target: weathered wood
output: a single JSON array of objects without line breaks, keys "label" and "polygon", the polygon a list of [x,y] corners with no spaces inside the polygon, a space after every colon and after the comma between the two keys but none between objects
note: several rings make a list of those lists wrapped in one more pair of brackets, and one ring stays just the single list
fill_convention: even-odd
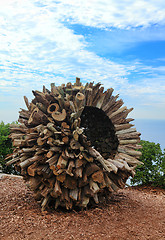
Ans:
[{"label": "weathered wood", "polygon": [[72,200],[77,201],[78,197],[78,188],[76,188],[69,191],[69,196]]},{"label": "weathered wood", "polygon": [[123,140],[119,140],[120,145],[131,144],[136,144],[140,142],[139,139],[125,139]]},{"label": "weathered wood", "polygon": [[111,118],[117,115],[122,112],[123,112],[128,108],[125,106],[121,108],[109,115],[108,114],[109,118]]},{"label": "weathered wood", "polygon": [[39,177],[35,177],[37,178],[30,177],[27,182],[27,184],[26,182],[27,186],[29,186],[32,190],[36,190],[39,186],[41,183],[41,178]]},{"label": "weathered wood", "polygon": [[34,177],[37,171],[37,163],[35,162],[27,168],[28,175],[33,176]]},{"label": "weathered wood", "polygon": [[136,132],[136,128],[127,128],[129,129],[125,129],[118,131],[116,131],[116,135],[121,135],[131,133]]},{"label": "weathered wood", "polygon": [[30,165],[34,162],[37,161],[39,161],[44,157],[42,156],[35,155],[34,157],[30,158],[29,158],[23,162],[22,162],[19,164],[21,168],[25,168]]},{"label": "weathered wood", "polygon": [[84,105],[85,104],[84,99],[85,101],[85,97],[84,94],[83,94],[79,92],[78,92],[75,97],[77,108],[78,109]]},{"label": "weathered wood", "polygon": [[62,112],[58,112],[58,111],[52,113],[52,116],[55,121],[60,122],[64,121],[66,118],[66,110],[64,109],[62,109]]},{"label": "weathered wood", "polygon": [[142,135],[138,132],[132,132],[130,133],[117,135],[118,139],[120,140],[123,139],[121,140],[126,139],[139,139],[139,136]]},{"label": "weathered wood", "polygon": [[30,104],[26,96],[24,98],[27,110],[21,109],[19,113],[19,121],[23,124],[19,125],[10,125],[11,131],[10,137],[15,147],[13,154],[7,156],[7,165],[15,164],[16,168],[20,171],[28,185],[34,192],[34,198],[39,201],[43,212],[48,207],[50,202],[54,204],[55,210],[60,206],[69,210],[75,207],[85,208],[90,204],[98,203],[103,200],[107,193],[107,189],[111,192],[124,187],[127,179],[135,174],[135,167],[142,163],[137,159],[142,155],[137,149],[141,149],[139,134],[130,122],[134,119],[126,117],[132,109],[123,106],[123,100],[118,99],[119,95],[112,96],[113,89],[104,90],[100,83],[94,84],[94,81],[83,86],[78,77],[75,84],[68,83],[57,86],[52,82],[50,91],[43,85],[43,91],[33,91],[34,98]]},{"label": "weathered wood", "polygon": [[120,159],[124,159],[128,164],[135,166],[133,165],[143,164],[143,163],[139,161],[139,160],[132,156],[125,153],[119,153],[118,156],[122,158]]},{"label": "weathered wood", "polygon": [[114,90],[113,88],[109,88],[111,89],[107,89],[107,91],[105,93],[105,97],[103,103],[101,107],[104,112],[106,110],[108,105],[109,105],[109,100],[111,97]]},{"label": "weathered wood", "polygon": [[115,124],[114,126],[116,131],[118,131],[131,128],[131,127],[135,125],[127,123],[125,124],[121,124],[119,125]]},{"label": "weathered wood", "polygon": [[54,164],[58,161],[59,157],[59,153],[56,153],[56,154],[47,160],[46,159],[46,163],[49,163],[50,166]]},{"label": "weathered wood", "polygon": [[83,168],[82,166],[75,169],[75,174],[74,174],[76,178],[79,178],[77,177],[82,178]]},{"label": "weathered wood", "polygon": [[49,105],[47,109],[47,112],[51,114],[57,112],[59,109],[59,105],[57,103],[53,103]]},{"label": "weathered wood", "polygon": [[90,189],[94,194],[99,192],[100,188],[99,188],[98,184],[91,179],[90,179],[89,183]]},{"label": "weathered wood", "polygon": [[71,176],[73,176],[73,172],[72,171],[75,166],[75,164],[73,160],[70,160],[68,166],[67,170],[66,171],[67,174]]},{"label": "weathered wood", "polygon": [[114,191],[112,190],[117,191],[119,190],[119,187],[110,179],[106,173],[104,174],[105,178],[105,181],[108,188],[110,192]]},{"label": "weathered wood", "polygon": [[132,156],[137,156],[139,157],[143,154],[139,151],[131,150],[120,147],[118,149],[119,154],[120,153],[125,153]]},{"label": "weathered wood", "polygon": [[24,100],[26,105],[28,109],[30,109],[30,105],[27,97],[25,96],[24,95]]},{"label": "weathered wood", "polygon": [[65,168],[68,162],[68,159],[64,159],[61,154],[60,156],[57,163],[57,167],[58,169]]},{"label": "weathered wood", "polygon": [[77,183],[76,179],[68,175],[67,174],[65,181],[64,182],[64,186],[67,188],[71,189],[75,189],[77,187]]},{"label": "weathered wood", "polygon": [[56,178],[59,182],[63,183],[65,181],[66,177],[66,173],[64,172],[62,172],[62,173],[56,176]]},{"label": "weathered wood", "polygon": [[89,152],[96,160],[100,162],[106,171],[110,172],[110,171],[106,164],[105,165],[105,160],[98,151],[92,148],[89,148]]},{"label": "weathered wood", "polygon": [[96,182],[100,183],[104,182],[104,178],[103,171],[101,170],[98,171],[92,174],[92,176],[91,176],[93,181]]},{"label": "weathered wood", "polygon": [[93,173],[100,170],[100,168],[97,164],[93,163],[88,163],[85,168],[86,170],[86,175],[89,176]]},{"label": "weathered wood", "polygon": [[19,161],[19,157],[16,157],[10,160],[6,163],[6,166],[8,166],[18,161]]},{"label": "weathered wood", "polygon": [[61,195],[62,193],[60,185],[60,182],[57,180],[56,179],[55,185],[53,190],[53,194],[57,197]]}]

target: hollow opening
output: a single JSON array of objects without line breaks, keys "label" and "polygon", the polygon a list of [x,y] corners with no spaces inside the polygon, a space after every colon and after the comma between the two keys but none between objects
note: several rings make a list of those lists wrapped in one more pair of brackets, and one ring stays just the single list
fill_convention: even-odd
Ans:
[{"label": "hollow opening", "polygon": [[54,105],[51,105],[49,109],[51,111],[49,112],[53,112],[57,109],[56,108]]},{"label": "hollow opening", "polygon": [[82,126],[84,128],[84,132],[91,144],[105,159],[109,158],[113,158],[116,153],[119,143],[117,136],[116,137],[114,126],[112,122],[109,118],[105,113],[104,111],[95,107],[87,106],[86,105],[81,115],[81,128]]}]

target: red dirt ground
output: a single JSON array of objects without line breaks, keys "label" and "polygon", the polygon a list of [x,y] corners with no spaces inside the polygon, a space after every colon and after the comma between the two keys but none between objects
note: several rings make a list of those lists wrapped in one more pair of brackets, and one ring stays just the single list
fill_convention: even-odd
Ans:
[{"label": "red dirt ground", "polygon": [[0,178],[0,240],[20,240],[24,239],[31,240],[59,240],[78,239],[88,240],[93,239],[98,240],[102,239],[119,240],[131,240],[135,239],[144,240],[148,239],[157,240],[161,240],[165,239],[165,190],[154,188],[127,188],[114,194],[113,198],[109,199],[107,203],[88,210],[76,212],[76,211],[69,212],[60,210],[46,211],[42,213],[39,206],[35,201],[31,192],[25,185],[22,179],[12,177],[4,176]]}]

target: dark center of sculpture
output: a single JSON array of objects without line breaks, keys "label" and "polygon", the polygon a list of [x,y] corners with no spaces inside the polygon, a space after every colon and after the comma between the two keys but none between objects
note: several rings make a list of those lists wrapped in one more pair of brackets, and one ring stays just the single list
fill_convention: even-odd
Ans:
[{"label": "dark center of sculpture", "polygon": [[113,158],[116,153],[119,143],[118,139],[115,133],[114,125],[108,117],[103,110],[96,108],[97,107],[86,106],[83,111],[81,115],[81,125],[84,129],[84,133],[87,137],[91,144],[96,150],[100,152],[100,153],[105,159],[109,158]]}]

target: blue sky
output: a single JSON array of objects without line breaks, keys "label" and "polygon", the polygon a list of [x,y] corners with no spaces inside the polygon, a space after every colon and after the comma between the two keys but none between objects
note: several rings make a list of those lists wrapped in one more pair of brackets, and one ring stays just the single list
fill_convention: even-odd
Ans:
[{"label": "blue sky", "polygon": [[0,110],[0,120],[7,122],[17,120],[20,107],[25,108],[23,97],[25,95],[31,99],[32,97],[31,90],[36,89],[41,91],[43,83],[48,89],[52,81],[58,85],[70,81],[74,82],[76,76],[81,78],[82,82],[92,81],[104,83],[105,88],[113,87],[115,89],[114,94],[118,93],[128,107],[134,107],[134,111],[129,116],[138,119],[158,119],[165,120],[165,0],[127,0],[123,1],[109,0],[67,0],[59,1],[47,0],[43,1],[27,0],[0,0]]}]

